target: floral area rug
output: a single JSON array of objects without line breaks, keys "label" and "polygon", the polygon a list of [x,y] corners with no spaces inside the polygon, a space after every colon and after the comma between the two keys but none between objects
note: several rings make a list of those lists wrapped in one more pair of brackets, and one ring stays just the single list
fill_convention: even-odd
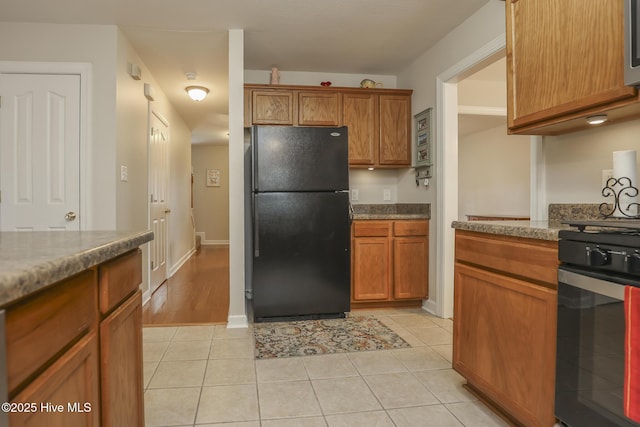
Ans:
[{"label": "floral area rug", "polygon": [[256,359],[278,358],[335,353],[404,348],[411,347],[408,343],[374,317],[366,316],[355,316],[342,319],[328,319],[265,323],[254,323],[255,349]]}]

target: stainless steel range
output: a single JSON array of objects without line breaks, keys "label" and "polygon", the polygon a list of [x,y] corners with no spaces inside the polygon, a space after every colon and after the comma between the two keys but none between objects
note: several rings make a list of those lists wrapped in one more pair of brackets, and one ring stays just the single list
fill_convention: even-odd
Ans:
[{"label": "stainless steel range", "polygon": [[624,416],[623,405],[625,320],[624,315],[624,285],[640,287],[640,221],[622,219],[597,221],[576,221],[568,222],[572,229],[559,231],[558,312],[555,413],[557,418],[566,425],[579,427],[640,426]]}]

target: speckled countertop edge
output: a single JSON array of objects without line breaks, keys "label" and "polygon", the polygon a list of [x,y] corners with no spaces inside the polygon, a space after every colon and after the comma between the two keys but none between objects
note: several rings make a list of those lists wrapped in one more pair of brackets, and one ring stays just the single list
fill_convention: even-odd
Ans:
[{"label": "speckled countertop edge", "polygon": [[551,221],[452,221],[452,228],[462,230],[501,235],[542,240],[558,241],[558,232],[562,229],[569,229],[570,227],[559,222]]},{"label": "speckled countertop edge", "polygon": [[417,203],[413,204],[409,203],[399,203],[395,204],[361,204],[353,205],[354,213],[354,220],[363,220],[416,219],[430,219],[430,204],[426,203],[425,204]]},{"label": "speckled countertop edge", "polygon": [[124,253],[152,240],[154,234],[150,231],[137,232],[91,231],[73,232],[66,231],[54,232],[0,232],[0,307],[8,304],[43,288]]}]

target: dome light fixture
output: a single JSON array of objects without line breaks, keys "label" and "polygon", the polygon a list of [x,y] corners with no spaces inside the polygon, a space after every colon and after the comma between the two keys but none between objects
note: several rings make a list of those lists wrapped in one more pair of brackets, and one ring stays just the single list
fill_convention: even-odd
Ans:
[{"label": "dome light fixture", "polygon": [[204,100],[208,93],[209,93],[209,89],[203,86],[189,86],[185,88],[185,89],[191,99],[198,102]]},{"label": "dome light fixture", "polygon": [[603,115],[597,115],[586,117],[586,122],[591,125],[596,125],[601,124],[607,121],[609,117],[605,114],[601,114]]}]

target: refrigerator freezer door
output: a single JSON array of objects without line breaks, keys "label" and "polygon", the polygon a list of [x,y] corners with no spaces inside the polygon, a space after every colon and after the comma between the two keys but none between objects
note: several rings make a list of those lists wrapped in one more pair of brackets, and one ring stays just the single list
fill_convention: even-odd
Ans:
[{"label": "refrigerator freezer door", "polygon": [[254,318],[259,321],[263,318],[331,314],[348,312],[350,308],[350,240],[348,192],[327,193],[261,193],[255,195],[254,218],[253,301]]},{"label": "refrigerator freezer door", "polygon": [[321,191],[344,190],[349,189],[348,162],[348,143],[347,128],[294,127],[256,126],[254,130],[253,150],[254,172],[254,191],[265,192],[292,191]]}]

